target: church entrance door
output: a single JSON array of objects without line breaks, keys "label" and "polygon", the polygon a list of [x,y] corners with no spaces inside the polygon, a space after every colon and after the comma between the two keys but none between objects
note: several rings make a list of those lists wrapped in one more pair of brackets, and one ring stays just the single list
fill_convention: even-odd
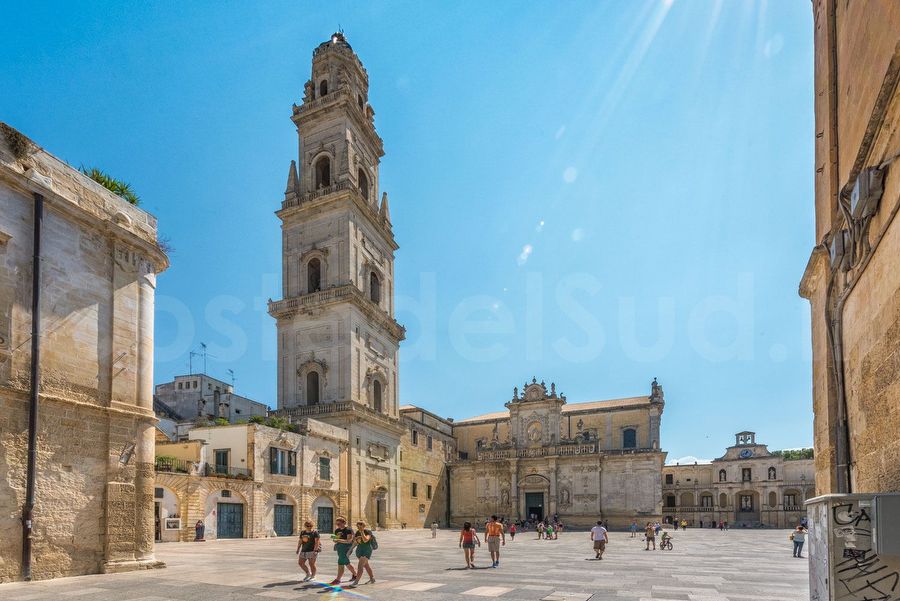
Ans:
[{"label": "church entrance door", "polygon": [[376,500],[376,523],[379,528],[384,528],[385,526],[386,501],[383,497]]},{"label": "church entrance door", "polygon": [[525,495],[526,517],[529,519],[534,519],[540,521],[544,518],[544,492],[526,492]]}]

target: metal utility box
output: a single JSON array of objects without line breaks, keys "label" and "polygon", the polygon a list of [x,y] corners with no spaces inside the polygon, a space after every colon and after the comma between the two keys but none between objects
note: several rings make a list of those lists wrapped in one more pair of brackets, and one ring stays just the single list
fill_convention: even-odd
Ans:
[{"label": "metal utility box", "polygon": [[810,599],[820,601],[852,601],[900,599],[900,521],[900,493],[872,494],[833,494],[817,497],[806,501],[808,520],[807,552],[810,560]]}]

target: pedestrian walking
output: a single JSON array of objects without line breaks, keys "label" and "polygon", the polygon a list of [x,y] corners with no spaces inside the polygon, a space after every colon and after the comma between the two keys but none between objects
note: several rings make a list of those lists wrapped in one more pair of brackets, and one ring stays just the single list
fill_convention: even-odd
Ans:
[{"label": "pedestrian walking", "polygon": [[432,539],[436,538],[438,529],[438,523],[434,520],[431,525],[431,529]]},{"label": "pedestrian walking", "polygon": [[554,538],[555,531],[553,525],[550,523],[548,523],[545,530],[545,540],[553,540]]},{"label": "pedestrian walking", "polygon": [[465,522],[460,533],[459,543],[459,547],[463,549],[467,569],[474,569],[474,550],[476,545],[480,546],[480,541],[475,530],[470,522]]},{"label": "pedestrian walking", "polygon": [[354,533],[352,529],[348,528],[344,517],[337,517],[335,521],[336,528],[331,538],[335,542],[334,549],[337,553],[338,570],[336,578],[329,584],[335,586],[340,583],[346,567],[350,572],[353,580],[357,579],[357,573],[350,561],[349,554],[354,544]]},{"label": "pedestrian walking", "polygon": [[317,556],[321,549],[320,535],[313,527],[312,523],[308,521],[304,523],[304,530],[300,532],[296,551],[300,568],[304,571],[305,575],[303,579],[304,582],[315,579],[316,573],[316,562]]},{"label": "pedestrian walking", "polygon": [[656,550],[655,539],[656,533],[656,529],[652,523],[648,522],[645,529],[645,533],[646,546],[645,550],[650,550],[650,546],[652,543],[654,551]]},{"label": "pedestrian walking", "polygon": [[682,518],[681,525],[682,530],[686,530],[688,526],[688,522]]},{"label": "pedestrian walking", "polygon": [[605,550],[606,545],[608,542],[608,531],[603,525],[601,521],[597,521],[596,525],[592,528],[590,532],[593,545],[593,549],[595,553],[595,559],[602,560],[602,556]]},{"label": "pedestrian walking", "polygon": [[804,545],[806,533],[807,531],[800,523],[795,530],[791,534],[789,538],[793,543],[793,556],[797,558],[802,558],[802,549]]},{"label": "pedestrian walking", "polygon": [[512,541],[514,541],[515,536],[517,532],[517,527],[514,522],[509,528],[509,532],[511,540]]},{"label": "pedestrian walking", "polygon": [[195,525],[195,542],[205,542],[204,533],[205,535],[205,525],[202,520],[198,520]]},{"label": "pedestrian walking", "polygon": [[638,525],[636,520],[633,520],[633,521],[630,528],[631,532],[631,538],[636,538],[636,534],[638,530]]},{"label": "pedestrian walking", "polygon": [[356,550],[355,554],[358,560],[356,575],[352,582],[351,586],[357,586],[362,576],[364,571],[369,575],[369,579],[366,584],[373,584],[376,582],[373,570],[370,561],[374,550],[377,549],[377,542],[375,537],[371,530],[367,529],[365,521],[359,521],[355,524],[357,529],[354,535],[353,542],[355,546]]},{"label": "pedestrian walking", "polygon": [[544,525],[543,521],[542,521],[538,523],[537,528],[538,538],[539,540],[544,538],[545,529],[546,529],[545,525]]},{"label": "pedestrian walking", "polygon": [[673,519],[674,530],[677,531],[679,526],[679,521],[677,517]]},{"label": "pedestrian walking", "polygon": [[499,567],[500,559],[500,549],[501,545],[505,546],[505,534],[502,524],[498,522],[496,516],[492,516],[486,527],[485,537],[487,541],[493,568]]}]

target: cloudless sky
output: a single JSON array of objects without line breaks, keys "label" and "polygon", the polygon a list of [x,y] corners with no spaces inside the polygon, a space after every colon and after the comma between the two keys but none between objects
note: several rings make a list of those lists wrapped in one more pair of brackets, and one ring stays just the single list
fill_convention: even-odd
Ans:
[{"label": "cloudless sky", "polygon": [[809,307],[796,292],[813,240],[813,147],[812,16],[808,0],[751,1],[623,0],[603,2],[102,2],[9,4],[0,26],[0,117],[73,166],[97,166],[131,183],[173,247],[170,268],[158,278],[156,382],[188,372],[188,351],[207,343],[209,374],[228,380],[233,368],[238,393],[276,405],[275,328],[264,301],[280,298],[281,224],[275,216],[298,145],[290,105],[301,102],[314,48],[340,26],[368,71],[377,130],[385,141],[380,184],[389,194],[396,238],[397,318],[408,330],[401,348],[401,400],[456,419],[499,409],[528,378],[550,381],[573,402],[648,394],[655,376],[667,393],[661,444],[670,457],[719,457],[738,431],[751,429],[772,449],[812,445]]}]

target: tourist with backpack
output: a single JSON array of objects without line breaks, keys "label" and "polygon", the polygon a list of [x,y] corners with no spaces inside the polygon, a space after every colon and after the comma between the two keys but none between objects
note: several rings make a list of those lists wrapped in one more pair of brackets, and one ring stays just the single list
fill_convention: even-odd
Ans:
[{"label": "tourist with backpack", "polygon": [[373,551],[379,547],[377,541],[372,531],[366,528],[366,523],[362,521],[358,521],[356,525],[357,529],[354,535],[354,543],[358,560],[356,575],[350,586],[354,586],[358,585],[364,570],[369,575],[369,579],[366,584],[372,584],[376,582],[370,563]]}]

